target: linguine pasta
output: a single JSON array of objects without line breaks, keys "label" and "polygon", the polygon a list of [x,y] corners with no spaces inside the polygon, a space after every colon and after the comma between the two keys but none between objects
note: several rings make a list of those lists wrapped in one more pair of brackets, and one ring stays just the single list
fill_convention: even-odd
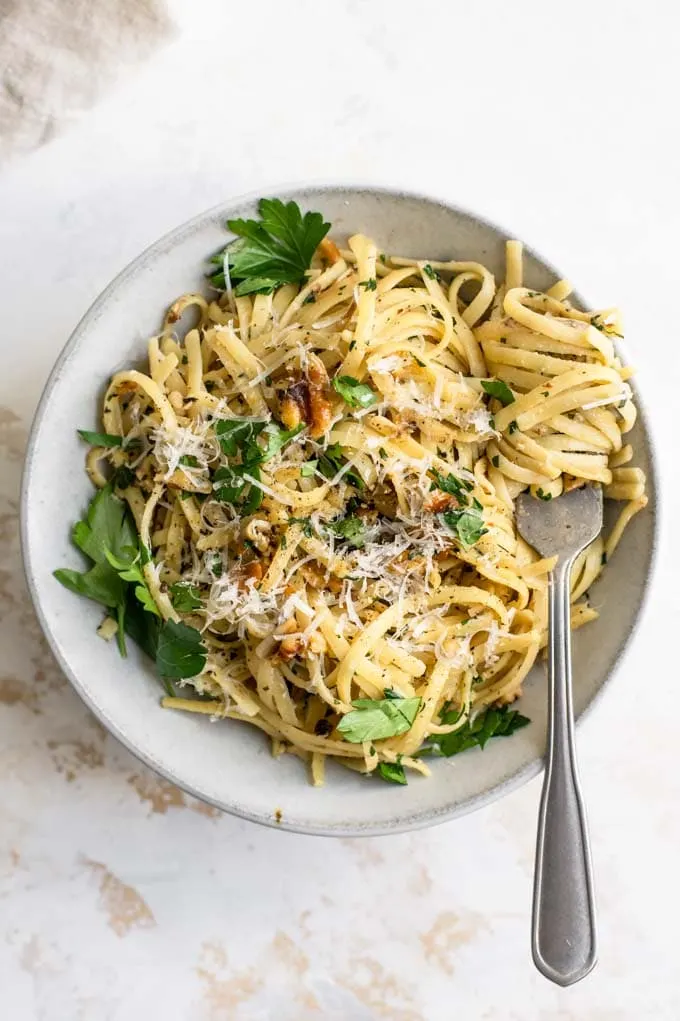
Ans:
[{"label": "linguine pasta", "polygon": [[[115,491],[129,506],[145,556],[140,575],[162,619],[186,624],[201,634],[201,670],[180,682],[190,690],[164,697],[163,706],[247,722],[268,734],[275,753],[291,752],[308,762],[314,784],[321,784],[328,756],[357,771],[405,783],[404,768],[428,774],[423,750],[450,754],[497,734],[509,733],[524,720],[503,708],[515,700],[547,637],[547,578],[554,561],[540,558],[516,535],[513,501],[524,489],[545,500],[591,481],[622,506],[616,525],[579,556],[572,573],[572,628],[597,617],[586,596],[631,517],[646,504],[645,479],[624,439],[637,417],[625,368],[613,348],[622,324],[615,308],[588,314],[570,304],[565,280],[540,293],[523,286],[521,244],[508,241],[506,278],[499,283],[479,262],[426,262],[382,255],[373,239],[355,234],[344,251],[323,240],[302,283],[285,283],[269,292],[235,296],[228,278],[215,299],[187,293],[171,305],[160,333],[148,342],[148,365],[114,374],[104,398],[103,428],[122,444],[92,447],[87,472],[97,487],[109,486],[106,463],[115,471]],[[117,630],[109,619],[105,637]]]}]

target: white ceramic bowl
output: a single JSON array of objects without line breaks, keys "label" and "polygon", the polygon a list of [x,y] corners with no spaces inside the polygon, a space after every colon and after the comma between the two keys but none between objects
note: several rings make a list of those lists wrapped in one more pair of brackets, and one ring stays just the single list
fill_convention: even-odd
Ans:
[{"label": "white ceramic bowl", "polygon": [[[160,709],[161,688],[149,661],[131,645],[129,659],[121,661],[114,643],[106,644],[94,633],[102,614],[97,606],[65,590],[51,575],[56,566],[80,566],[80,557],[69,541],[71,524],[80,517],[93,492],[83,467],[84,450],[75,429],[96,427],[102,391],[112,372],[144,357],[146,337],[157,331],[163,310],[182,292],[204,288],[205,258],[226,241],[226,218],[256,215],[256,195],[214,209],[171,232],[146,251],[111,283],[78,325],[49,378],[35,418],[23,481],[22,536],[27,578],[44,631],[61,666],[85,702],[115,736],[150,767],[199,798],[244,818],[309,833],[351,835],[397,832],[446,820],[481,806],[516,788],[540,771],[546,731],[546,689],[543,668],[535,669],[518,706],[533,722],[510,738],[447,760],[435,760],[431,779],[412,778],[407,787],[383,784],[332,765],[324,789],[310,787],[304,766],[295,757],[272,758],[268,740],[256,729],[233,721],[218,722]],[[416,257],[478,259],[502,277],[506,232],[460,209],[420,196],[371,188],[311,187],[276,193],[309,209],[319,209],[331,223],[334,238],[361,231],[373,236],[384,250]],[[610,677],[636,625],[651,572],[655,539],[655,483],[649,437],[642,414],[632,437],[637,463],[648,473],[650,507],[632,522],[613,561],[591,593],[602,614],[599,620],[574,634],[575,709],[580,716]],[[529,249],[525,261],[528,286],[543,289],[561,275]]]}]

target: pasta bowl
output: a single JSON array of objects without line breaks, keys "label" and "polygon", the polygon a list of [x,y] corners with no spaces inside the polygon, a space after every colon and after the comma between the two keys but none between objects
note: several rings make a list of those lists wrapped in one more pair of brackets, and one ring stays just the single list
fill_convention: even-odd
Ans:
[{"label": "pasta bowl", "polygon": [[[238,722],[164,711],[158,706],[162,692],[149,660],[132,646],[125,661],[95,633],[102,616],[97,605],[77,600],[55,582],[53,568],[78,561],[70,542],[70,524],[80,518],[92,494],[76,430],[93,426],[104,387],[111,374],[143,359],[146,338],[157,332],[160,314],[182,293],[205,290],[205,259],[228,241],[225,220],[256,215],[257,197],[246,197],[215,208],[171,232],[142,254],[107,287],[78,326],[52,372],[36,414],[25,467],[22,498],[22,541],[28,582],[43,629],[64,672],[101,722],[132,752],[153,769],[188,792],[221,809],[250,820],[316,835],[364,835],[397,832],[448,820],[495,800],[531,778],[540,770],[546,730],[546,693],[542,666],[534,667],[516,707],[532,721],[508,739],[433,762],[431,778],[414,777],[407,786],[384,784],[331,763],[324,788],[310,786],[303,765],[293,756],[273,757],[264,735]],[[504,273],[506,232],[477,216],[435,199],[374,188],[312,187],[276,192],[284,200],[295,200],[303,210],[318,210],[333,224],[332,236],[340,241],[359,231],[374,238],[387,251],[434,261],[454,258],[482,262],[500,279]],[[585,712],[611,676],[638,622],[652,570],[655,542],[655,478],[650,438],[642,409],[629,440],[635,448],[636,462],[647,474],[648,509],[634,518],[622,537],[620,552],[592,588],[592,599],[602,608],[600,618],[574,634],[575,707],[577,718]],[[527,249],[524,258],[525,285],[543,292],[561,276],[544,259]],[[575,304],[586,309],[586,303],[576,295]]]}]

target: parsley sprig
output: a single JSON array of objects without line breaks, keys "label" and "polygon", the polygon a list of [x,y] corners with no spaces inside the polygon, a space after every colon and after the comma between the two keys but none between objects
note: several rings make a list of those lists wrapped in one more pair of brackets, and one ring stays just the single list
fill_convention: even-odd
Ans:
[{"label": "parsley sprig", "polygon": [[[471,722],[469,720],[458,730],[431,738],[419,751],[418,755],[437,755],[450,757],[473,747],[483,748],[492,737],[508,736],[530,723],[530,719],[522,715],[517,710],[510,710],[506,705],[499,708],[489,708],[477,714]],[[442,722],[450,722],[445,716]]]},{"label": "parsley sprig", "polygon": [[[283,284],[301,281],[310,265],[314,252],[331,227],[319,212],[308,212],[303,215],[297,203],[293,201],[286,203],[277,198],[270,199],[262,198],[258,205],[259,219],[235,219],[227,221],[227,226],[238,238],[210,260],[217,265],[226,265],[230,279],[236,284],[234,293],[238,296],[256,293],[270,293]],[[218,271],[210,278],[215,287],[226,287],[226,273]]]},{"label": "parsley sprig", "polygon": [[474,497],[470,497],[469,493],[473,488],[473,484],[452,474],[444,476],[434,469],[429,473],[432,479],[431,490],[438,489],[456,497],[459,507],[442,512],[441,518],[449,529],[455,534],[464,547],[469,547],[475,544],[487,531],[482,514],[482,506]]},{"label": "parsley sprig", "polygon": [[219,420],[214,428],[223,452],[229,458],[241,457],[239,462],[218,468],[213,475],[213,483],[216,497],[219,501],[239,506],[243,515],[253,514],[262,503],[263,495],[262,490],[250,480],[261,481],[260,466],[280,452],[285,445],[306,427],[302,423],[290,430],[286,430],[276,423],[264,420],[242,419]]},{"label": "parsley sprig", "polygon": [[76,523],[72,531],[73,543],[86,555],[91,565],[86,572],[58,568],[54,573],[56,579],[67,588],[101,604],[115,614],[118,622],[117,640],[121,655],[126,655],[125,632],[149,655],[155,659],[161,678],[184,678],[193,676],[203,670],[206,654],[199,631],[182,623],[162,620],[157,606],[146,583],[142,568],[151,555],[140,541],[125,503],[115,495],[111,482],[95,494],[83,519]]}]

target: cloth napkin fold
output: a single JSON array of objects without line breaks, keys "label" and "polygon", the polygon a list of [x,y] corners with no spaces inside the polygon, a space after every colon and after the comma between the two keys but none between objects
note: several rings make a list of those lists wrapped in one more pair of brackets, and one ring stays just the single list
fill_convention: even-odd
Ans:
[{"label": "cloth napkin fold", "polygon": [[164,0],[0,0],[0,161],[18,153],[25,152],[50,139],[67,123],[92,104],[119,75],[146,58],[173,33],[173,24],[167,12]]}]

